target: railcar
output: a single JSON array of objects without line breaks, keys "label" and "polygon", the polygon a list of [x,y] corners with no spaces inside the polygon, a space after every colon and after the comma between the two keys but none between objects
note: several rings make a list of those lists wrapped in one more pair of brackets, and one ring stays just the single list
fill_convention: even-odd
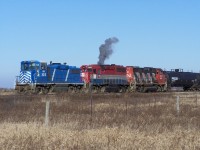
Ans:
[{"label": "railcar", "polygon": [[200,73],[186,72],[183,71],[183,69],[173,69],[170,71],[165,71],[165,72],[167,76],[168,84],[168,88],[169,90],[173,88],[181,88],[185,91],[193,91],[200,90]]},{"label": "railcar", "polygon": [[22,61],[21,64],[20,75],[16,77],[16,82],[15,89],[20,93],[28,93],[26,92],[33,93],[41,93],[48,94],[46,93],[51,92],[54,90],[62,90],[64,89],[68,91],[73,92],[80,90],[83,86],[83,82],[81,80],[80,73],[80,69],[75,66],[70,66],[65,63],[64,64],[58,63],[54,63],[50,62],[50,64],[47,64],[47,62],[43,62],[37,61],[33,60],[35,61]]}]

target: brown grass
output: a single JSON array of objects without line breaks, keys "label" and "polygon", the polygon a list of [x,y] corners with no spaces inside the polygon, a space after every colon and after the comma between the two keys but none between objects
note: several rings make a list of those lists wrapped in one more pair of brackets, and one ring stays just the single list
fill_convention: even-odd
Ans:
[{"label": "brown grass", "polygon": [[[200,102],[198,93],[156,93],[136,94],[127,94],[85,95],[68,95],[64,94],[44,96],[38,96],[4,95],[0,96],[0,145],[1,149],[87,149],[200,149]],[[50,122],[48,127],[44,126],[45,106],[45,100],[51,100],[50,105]],[[180,111],[177,115],[176,106],[176,96],[180,95]],[[92,99],[92,108],[91,106]]]}]

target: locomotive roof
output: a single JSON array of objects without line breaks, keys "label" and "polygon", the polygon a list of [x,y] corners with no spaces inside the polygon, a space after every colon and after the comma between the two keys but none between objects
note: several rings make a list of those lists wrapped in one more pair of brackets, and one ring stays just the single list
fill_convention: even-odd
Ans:
[{"label": "locomotive roof", "polygon": [[70,66],[66,64],[56,63],[52,63],[48,65],[50,67],[60,69],[77,69],[77,67],[75,66]]},{"label": "locomotive roof", "polygon": [[40,61],[36,60],[23,60],[25,61],[21,61],[21,63],[29,63],[36,62],[40,63]]},{"label": "locomotive roof", "polygon": [[104,67],[109,66],[110,67],[111,66],[124,67],[123,65],[109,64],[100,65],[96,64],[90,64],[88,65],[81,65],[84,66],[88,66],[101,67],[106,66]]}]

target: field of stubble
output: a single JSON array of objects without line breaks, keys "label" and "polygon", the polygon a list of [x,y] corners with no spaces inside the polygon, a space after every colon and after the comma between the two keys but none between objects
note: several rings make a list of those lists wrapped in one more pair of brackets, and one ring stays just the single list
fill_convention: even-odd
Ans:
[{"label": "field of stubble", "polygon": [[[90,150],[101,149],[118,150],[147,149],[200,149],[200,93],[149,93],[145,94],[126,94],[86,95],[69,95],[63,94],[43,96],[24,95],[0,94],[0,149],[12,150],[15,149],[36,149],[47,150],[56,149],[60,150],[67,149],[86,149]],[[46,100],[50,100],[49,124],[45,125],[45,118]],[[179,113],[177,110],[177,95],[179,95]]]}]

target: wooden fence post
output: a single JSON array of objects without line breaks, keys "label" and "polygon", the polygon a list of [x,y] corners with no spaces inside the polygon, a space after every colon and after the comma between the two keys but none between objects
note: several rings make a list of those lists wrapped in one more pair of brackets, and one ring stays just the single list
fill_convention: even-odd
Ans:
[{"label": "wooden fence post", "polygon": [[198,94],[196,92],[196,108],[198,104]]},{"label": "wooden fence post", "polygon": [[90,97],[90,111],[91,121],[92,123],[92,121],[93,113],[92,115],[93,111],[93,100],[92,93],[93,91],[92,90],[93,86],[91,82],[89,85]]},{"label": "wooden fence post", "polygon": [[47,126],[48,128],[49,122],[49,115],[50,101],[48,100],[46,100],[46,104],[45,117],[45,126]]},{"label": "wooden fence post", "polygon": [[126,99],[126,117],[128,114],[128,103]]},{"label": "wooden fence post", "polygon": [[176,106],[177,112],[177,116],[179,116],[180,109],[179,105],[179,101],[180,97],[178,96],[177,95]]}]

